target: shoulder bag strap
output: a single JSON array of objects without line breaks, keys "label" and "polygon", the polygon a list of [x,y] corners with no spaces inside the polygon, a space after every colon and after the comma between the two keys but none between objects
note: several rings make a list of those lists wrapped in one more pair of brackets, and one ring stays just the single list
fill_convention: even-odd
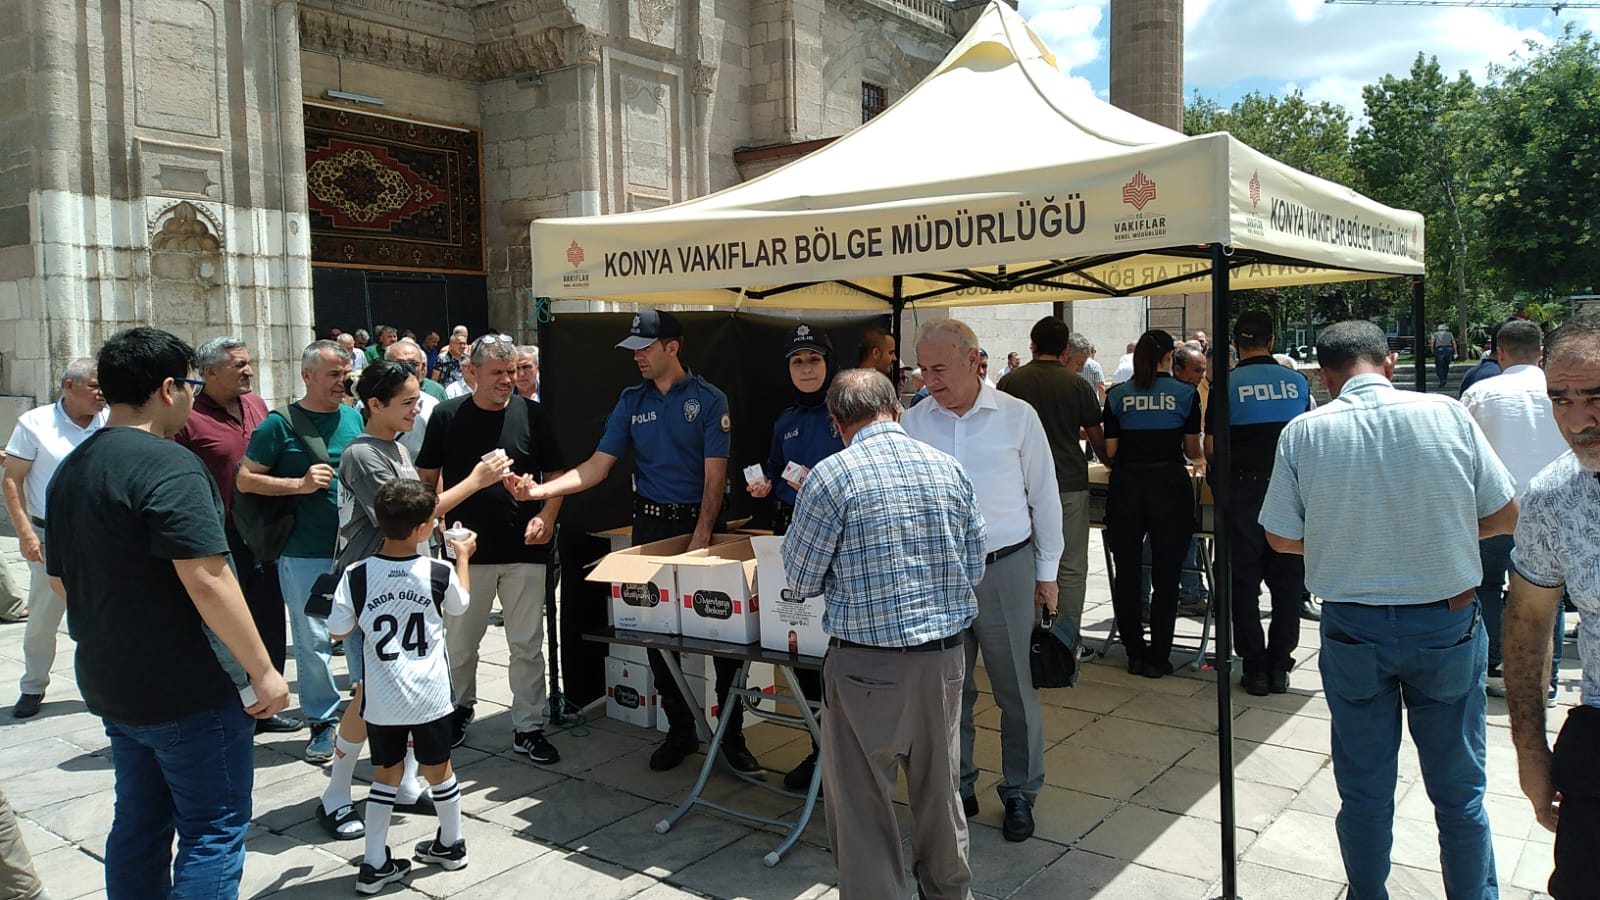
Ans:
[{"label": "shoulder bag strap", "polygon": [[302,409],[295,404],[291,403],[279,410],[281,415],[286,410],[286,417],[298,438],[316,462],[332,465],[326,443],[315,423]]}]

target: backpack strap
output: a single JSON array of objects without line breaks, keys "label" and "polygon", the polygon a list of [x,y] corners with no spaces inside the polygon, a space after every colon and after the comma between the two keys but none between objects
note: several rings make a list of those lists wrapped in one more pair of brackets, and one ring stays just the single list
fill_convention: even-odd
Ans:
[{"label": "backpack strap", "polygon": [[332,465],[325,440],[315,424],[307,413],[294,402],[273,411],[285,417],[297,437],[316,463]]},{"label": "backpack strap", "polygon": [[432,591],[432,598],[437,611],[443,616],[442,605],[448,589],[451,565],[435,560],[431,566],[430,580]]}]

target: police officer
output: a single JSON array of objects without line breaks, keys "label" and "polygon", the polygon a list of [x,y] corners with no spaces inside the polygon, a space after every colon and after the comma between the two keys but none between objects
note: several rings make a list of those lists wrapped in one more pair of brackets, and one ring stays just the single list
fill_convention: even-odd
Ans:
[{"label": "police officer", "polygon": [[[1306,377],[1282,365],[1271,355],[1274,327],[1269,315],[1253,310],[1238,317],[1233,334],[1240,359],[1230,375],[1228,401],[1232,465],[1229,524],[1231,547],[1234,651],[1243,658],[1242,684],[1250,695],[1287,692],[1291,655],[1298,643],[1300,610],[1305,593],[1304,556],[1278,553],[1267,545],[1264,529],[1257,521],[1269,482],[1279,435],[1288,421],[1311,408],[1311,393]],[[1263,636],[1259,613],[1259,594],[1263,577],[1270,592],[1272,610],[1269,631]],[[1213,457],[1216,397],[1206,411],[1205,455],[1209,463]]]},{"label": "police officer", "polygon": [[[1109,390],[1102,420],[1110,474],[1105,521],[1115,567],[1113,604],[1117,627],[1128,654],[1128,672],[1157,679],[1174,671],[1169,659],[1175,625],[1179,575],[1195,526],[1195,496],[1185,459],[1201,458],[1201,414],[1196,389],[1171,375],[1174,340],[1161,329],[1144,332],[1134,348],[1133,377]],[[1149,641],[1145,640],[1140,612],[1141,552],[1146,535],[1150,537],[1152,592]]]},{"label": "police officer", "polygon": [[[811,468],[823,459],[843,449],[843,441],[824,403],[834,372],[831,340],[825,334],[801,323],[792,333],[785,356],[796,402],[780,414],[774,426],[771,453],[764,467],[767,479],[746,486],[753,497],[774,496],[774,532],[780,536],[786,533],[800,485]],[[785,776],[785,786],[795,790],[804,790],[810,783],[817,759],[817,748],[814,742],[812,752]],[[813,670],[797,670],[799,685],[807,700],[819,701],[821,696],[821,675]],[[786,478],[782,475],[791,463],[805,467],[805,472]]]},{"label": "police officer", "polygon": [[[689,549],[706,548],[718,523],[727,473],[730,421],[726,396],[702,377],[688,372],[679,358],[684,336],[680,322],[669,313],[646,309],[634,317],[628,337],[615,346],[631,351],[643,381],[623,391],[594,454],[581,465],[542,485],[526,476],[512,486],[519,499],[540,500],[579,492],[601,483],[631,443],[636,453],[635,489],[632,542],[635,546],[690,533]],[[659,771],[671,770],[700,748],[693,715],[659,652],[651,649],[649,656],[662,707],[669,720],[669,735],[650,758],[650,768]],[[742,708],[730,711],[722,749],[726,761],[738,772],[754,774],[762,769],[745,745],[742,733]],[[717,699],[723,710],[728,709],[727,694],[740,666],[738,661],[714,658]]]}]

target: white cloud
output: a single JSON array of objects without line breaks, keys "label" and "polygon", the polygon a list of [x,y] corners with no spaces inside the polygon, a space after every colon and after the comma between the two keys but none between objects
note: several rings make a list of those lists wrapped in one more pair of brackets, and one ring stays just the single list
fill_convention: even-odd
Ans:
[{"label": "white cloud", "polygon": [[1308,98],[1341,103],[1357,116],[1361,113],[1360,87],[1388,74],[1405,75],[1419,51],[1428,56],[1437,56],[1442,69],[1451,75],[1463,68],[1480,81],[1488,64],[1505,62],[1528,41],[1549,42],[1546,32],[1514,24],[1511,12],[1471,8],[1428,8],[1327,4],[1319,0],[1211,0],[1186,17],[1185,88],[1211,95],[1237,83],[1261,79],[1271,83],[1301,85]]},{"label": "white cloud", "polygon": [[1105,27],[1105,1],[1083,0],[1037,0],[1022,3],[1020,11],[1031,26],[1054,52],[1062,72],[1085,66],[1101,58],[1104,54],[1109,27]]}]

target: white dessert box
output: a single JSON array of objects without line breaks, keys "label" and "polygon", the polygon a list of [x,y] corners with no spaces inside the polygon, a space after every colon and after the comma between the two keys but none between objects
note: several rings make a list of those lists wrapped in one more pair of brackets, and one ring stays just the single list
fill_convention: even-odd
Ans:
[{"label": "white dessert box", "polygon": [[749,539],[758,561],[760,640],[762,648],[780,652],[821,657],[827,650],[827,635],[822,631],[823,596],[800,598],[789,588],[781,556],[782,537],[757,536]]},{"label": "white dessert box", "polygon": [[653,675],[648,664],[637,663],[628,660],[608,657],[606,661],[606,712],[608,717],[648,729],[655,725],[658,715],[659,699],[654,687]]},{"label": "white dessert box", "polygon": [[682,554],[674,560],[676,564],[677,595],[680,599],[680,632],[683,636],[741,644],[757,643],[761,634],[756,589],[756,557],[747,537],[737,540]]}]

